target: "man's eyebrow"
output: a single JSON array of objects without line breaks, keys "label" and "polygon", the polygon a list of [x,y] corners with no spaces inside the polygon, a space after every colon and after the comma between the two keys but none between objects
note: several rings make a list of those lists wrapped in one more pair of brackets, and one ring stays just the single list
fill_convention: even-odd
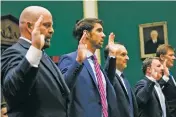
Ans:
[{"label": "man's eyebrow", "polygon": [[102,32],[103,28],[98,28],[95,30],[101,30]]}]

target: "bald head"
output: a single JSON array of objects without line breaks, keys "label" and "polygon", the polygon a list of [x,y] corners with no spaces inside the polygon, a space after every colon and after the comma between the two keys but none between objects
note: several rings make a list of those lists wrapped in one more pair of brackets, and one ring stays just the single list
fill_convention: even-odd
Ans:
[{"label": "bald head", "polygon": [[52,16],[50,12],[46,8],[39,6],[30,6],[26,8],[25,8],[22,12],[20,16],[19,25],[19,26],[21,37],[23,37],[29,40],[32,40],[32,32],[36,30],[33,29],[36,28],[35,25],[41,15],[43,16],[42,21],[41,21],[39,26],[38,29],[40,30],[40,34],[44,35],[45,41],[45,43],[44,48],[48,48],[50,45],[50,40],[52,37],[53,32],[54,34],[53,23]]},{"label": "bald head", "polygon": [[21,23],[24,22],[29,22],[27,21],[32,22],[36,22],[37,20],[40,16],[41,15],[51,15],[51,14],[46,8],[39,6],[30,6],[26,8],[25,8],[22,12],[20,16],[19,22]]},{"label": "bald head", "polygon": [[125,45],[119,44],[115,44],[115,47],[117,50],[118,51],[126,50],[127,49],[123,46]]},{"label": "bald head", "polygon": [[[125,47],[124,46],[124,45],[117,43],[114,45],[114,48],[116,48],[116,52],[117,54],[124,50],[127,51]],[[106,60],[109,54],[109,49],[108,45],[107,45],[104,51],[105,57]]]}]

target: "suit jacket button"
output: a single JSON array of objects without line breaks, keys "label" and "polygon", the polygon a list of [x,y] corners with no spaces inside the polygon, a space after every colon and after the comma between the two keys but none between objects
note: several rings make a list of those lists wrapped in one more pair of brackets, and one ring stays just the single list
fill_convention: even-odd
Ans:
[{"label": "suit jacket button", "polygon": [[101,101],[100,101],[97,103],[101,105]]}]

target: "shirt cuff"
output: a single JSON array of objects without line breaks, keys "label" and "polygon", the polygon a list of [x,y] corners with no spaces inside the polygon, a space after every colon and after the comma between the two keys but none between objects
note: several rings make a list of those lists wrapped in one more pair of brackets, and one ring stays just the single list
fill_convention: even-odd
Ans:
[{"label": "shirt cuff", "polygon": [[165,75],[162,77],[164,81],[168,82],[169,78],[170,77],[168,77]]},{"label": "shirt cuff", "polygon": [[33,67],[38,67],[39,64],[42,56],[42,51],[38,49],[31,45],[28,51],[27,52],[25,58],[26,56],[26,58]]}]

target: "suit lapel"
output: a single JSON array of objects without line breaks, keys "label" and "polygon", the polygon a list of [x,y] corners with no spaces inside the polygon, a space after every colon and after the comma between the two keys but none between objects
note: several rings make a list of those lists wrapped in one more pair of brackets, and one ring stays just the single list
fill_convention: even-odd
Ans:
[{"label": "suit lapel", "polygon": [[122,88],[125,95],[128,100],[129,104],[130,103],[128,95],[124,86],[119,76],[117,75],[119,74],[116,74],[116,78],[117,78]]},{"label": "suit lapel", "polygon": [[62,89],[63,89],[64,93],[66,93],[66,96],[68,96],[70,92],[69,88],[68,88],[67,84],[66,84],[62,74],[56,65],[51,59],[51,58],[48,57],[48,58],[53,66],[53,69],[57,72],[55,72],[57,75],[58,76],[56,80],[58,81],[58,85],[59,83]]},{"label": "suit lapel", "polygon": [[87,59],[84,61],[84,63],[86,68],[91,76],[92,79],[97,88],[98,91],[98,84],[97,84],[95,76],[93,71]]},{"label": "suit lapel", "polygon": [[173,80],[175,80],[173,76],[168,77],[171,79],[168,81],[169,84],[175,87],[175,84]]},{"label": "suit lapel", "polygon": [[[52,64],[52,61],[51,60],[49,60],[49,58],[47,59],[45,56],[45,55],[42,55],[42,58],[41,61],[43,64],[50,72],[55,77],[55,79],[58,85],[60,85],[63,90],[62,84],[60,82],[57,76],[56,72],[54,72],[53,70],[56,70],[52,67],[52,65],[49,65]],[[47,64],[50,63],[50,64]],[[50,62],[49,62],[50,61]]]},{"label": "suit lapel", "polygon": [[[64,108],[65,106],[63,102],[64,102],[63,98],[61,98],[57,96],[62,96],[62,94],[61,91],[63,90],[62,84],[60,83],[60,81],[58,80],[57,75],[55,74],[56,72],[53,71],[54,70],[53,67],[50,65],[51,64],[51,62],[49,63],[49,61],[44,57],[44,55],[42,55],[41,63],[45,66],[45,68],[47,68],[49,72],[50,71],[50,72],[53,75],[53,77],[60,89],[57,90],[60,90],[60,91],[58,91],[59,95],[55,96],[58,97],[58,98],[61,104],[63,105]],[[49,64],[48,63],[49,63]],[[58,76],[59,77],[59,76]]]},{"label": "suit lapel", "polygon": [[30,43],[20,38],[19,37],[18,43],[23,47],[26,49],[30,49],[28,48],[32,45]]}]

